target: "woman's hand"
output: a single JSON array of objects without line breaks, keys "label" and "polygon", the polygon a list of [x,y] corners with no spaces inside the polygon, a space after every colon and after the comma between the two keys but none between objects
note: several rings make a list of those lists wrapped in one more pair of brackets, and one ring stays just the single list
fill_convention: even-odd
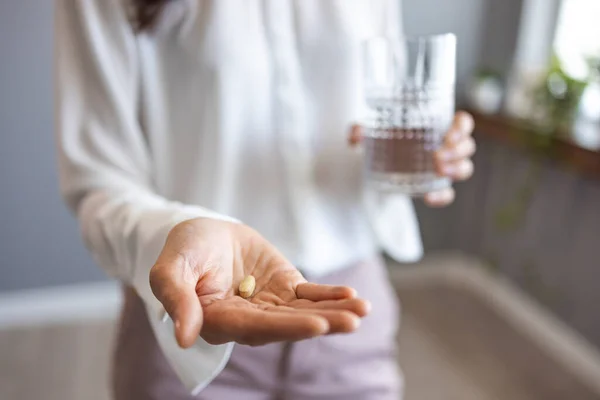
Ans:
[{"label": "woman's hand", "polygon": [[[435,162],[437,171],[440,176],[448,177],[455,181],[461,181],[466,180],[472,176],[474,170],[474,166],[471,157],[475,154],[476,148],[475,142],[472,137],[472,133],[474,129],[474,122],[471,115],[463,111],[456,113],[452,126],[445,136],[442,147],[435,154]],[[448,188],[443,190],[426,194],[424,201],[432,207],[441,207],[446,206],[453,202],[455,197],[455,192],[453,188]],[[351,130],[349,140],[351,145],[355,145],[360,142],[362,128],[358,125],[354,125]]]},{"label": "woman's hand", "polygon": [[[171,230],[164,247],[150,274],[150,283],[154,293],[174,322],[177,341],[181,347],[190,347],[199,335],[210,344],[233,342],[250,345],[260,345],[280,341],[295,341],[332,333],[351,332],[357,328],[361,318],[368,313],[370,305],[366,301],[355,298],[355,291],[349,287],[323,285],[308,283],[297,270],[267,241],[255,231],[244,225],[210,219],[200,218],[183,222]],[[246,275],[253,275],[257,281],[253,296],[245,300],[237,295],[238,285]]]},{"label": "woman's hand", "polygon": [[[475,153],[476,149],[476,145],[472,135],[474,128],[474,121],[470,114],[461,111],[456,114],[452,126],[446,135],[442,147],[435,153],[435,159],[437,171],[439,175],[448,177],[455,181],[463,181],[469,179],[472,175],[474,171],[474,165],[471,158]],[[442,207],[448,205],[454,201],[455,196],[455,192],[453,188],[449,188],[436,192],[430,193],[425,196],[425,202],[429,205],[435,207]]]}]

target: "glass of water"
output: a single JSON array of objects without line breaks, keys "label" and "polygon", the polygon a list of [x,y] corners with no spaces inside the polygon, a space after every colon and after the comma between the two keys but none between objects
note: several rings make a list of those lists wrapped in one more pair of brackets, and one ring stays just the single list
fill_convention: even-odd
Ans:
[{"label": "glass of water", "polygon": [[413,196],[421,196],[429,192],[449,187],[451,183],[448,178],[440,177],[436,172],[433,154],[441,145],[445,134],[451,126],[455,110],[456,41],[453,33],[433,36],[394,39],[385,37],[371,38],[364,43],[363,52],[364,90],[370,115],[363,128],[363,143],[365,150],[365,174],[368,187],[381,191],[401,193]]}]

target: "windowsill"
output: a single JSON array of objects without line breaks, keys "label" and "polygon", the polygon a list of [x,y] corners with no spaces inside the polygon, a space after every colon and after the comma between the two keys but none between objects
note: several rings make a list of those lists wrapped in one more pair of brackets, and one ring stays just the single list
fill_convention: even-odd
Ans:
[{"label": "windowsill", "polygon": [[530,151],[540,152],[547,158],[555,160],[567,168],[587,177],[600,179],[600,126],[591,124],[577,123],[571,130],[560,132],[551,139],[548,147],[540,148],[539,143],[547,138],[546,134],[523,122],[503,115],[486,115],[470,110],[475,119],[476,127],[476,136],[495,139],[513,147]]}]

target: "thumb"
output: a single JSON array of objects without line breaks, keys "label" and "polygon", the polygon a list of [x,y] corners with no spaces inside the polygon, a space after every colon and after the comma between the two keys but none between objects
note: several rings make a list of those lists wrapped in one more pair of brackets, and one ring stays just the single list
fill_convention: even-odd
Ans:
[{"label": "thumb", "polygon": [[150,284],[154,295],[161,303],[173,321],[175,326],[175,337],[180,347],[185,348],[189,348],[194,344],[200,333],[202,327],[203,315],[201,304],[195,291],[195,285],[190,282],[182,279],[181,267],[175,263],[166,263],[159,265],[155,265],[150,274]]}]

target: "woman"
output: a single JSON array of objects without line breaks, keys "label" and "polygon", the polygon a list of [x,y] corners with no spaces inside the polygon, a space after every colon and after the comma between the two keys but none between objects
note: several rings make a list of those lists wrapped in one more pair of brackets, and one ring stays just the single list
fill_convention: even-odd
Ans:
[{"label": "woman", "polygon": [[[397,4],[389,0],[57,0],[57,107],[61,186],[67,202],[80,219],[84,241],[100,265],[128,286],[115,359],[114,385],[115,399],[269,399],[279,395],[286,399],[398,399],[402,386],[393,355],[398,308],[378,254],[378,246],[360,201],[360,155],[347,149],[347,128],[361,117],[363,103],[360,91],[359,42],[368,36],[399,33]],[[459,114],[437,159],[440,172],[459,181],[472,173],[472,121],[467,114]],[[421,251],[413,212],[407,199],[400,198],[391,203],[387,250],[401,260],[416,259]],[[248,274],[258,280],[254,295],[247,301],[236,295],[236,286]],[[426,200],[437,207],[453,200],[452,190],[429,194]],[[163,306],[172,322],[160,322]],[[353,129],[353,140],[360,136],[358,127]]]}]

